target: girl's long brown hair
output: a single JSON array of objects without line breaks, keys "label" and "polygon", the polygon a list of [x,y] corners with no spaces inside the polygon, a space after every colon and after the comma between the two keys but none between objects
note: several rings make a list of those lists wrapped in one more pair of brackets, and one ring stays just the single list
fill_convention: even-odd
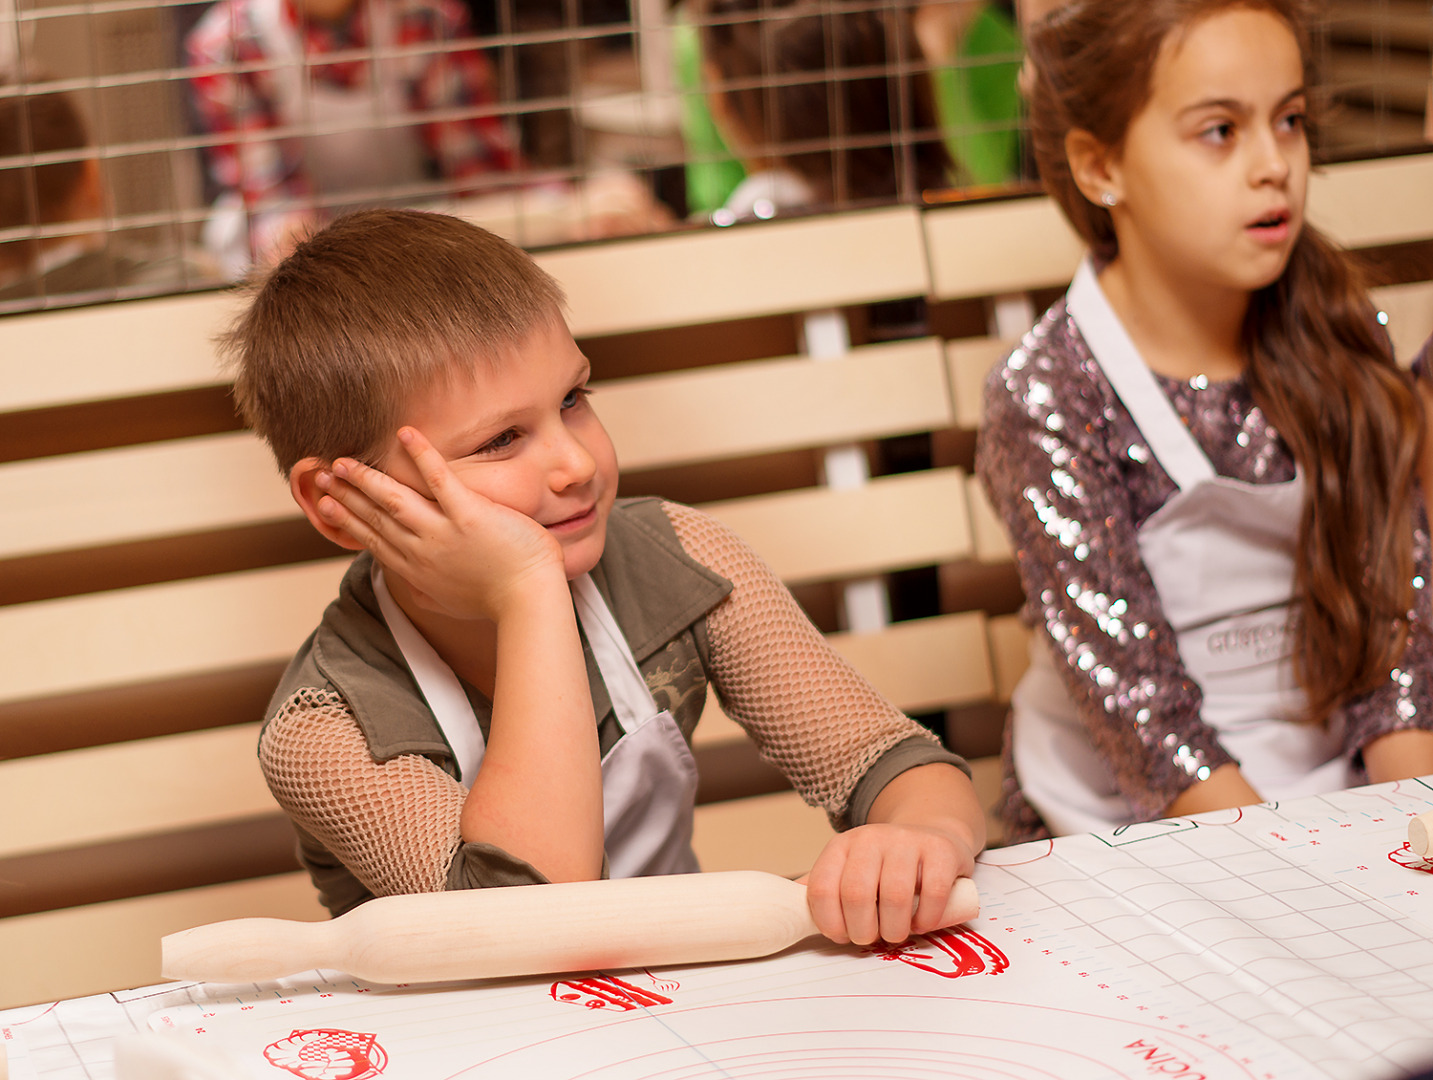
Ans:
[{"label": "girl's long brown hair", "polygon": [[[1413,596],[1413,485],[1425,435],[1421,401],[1408,375],[1396,368],[1366,292],[1367,282],[1352,257],[1306,224],[1280,279],[1253,295],[1244,325],[1248,381],[1254,398],[1278,431],[1306,476],[1306,492],[1295,563],[1294,667],[1308,698],[1306,720],[1322,724],[1343,702],[1387,679],[1406,647]],[[1117,152],[1131,121],[1148,100],[1155,62],[1165,38],[1222,9],[1241,7],[1270,11],[1288,24],[1301,44],[1307,86],[1312,86],[1307,7],[1301,0],[1074,0],[1031,28],[1026,41],[1032,64],[1030,102],[1033,147],[1044,185],[1100,261],[1117,257],[1118,243],[1109,211],[1086,200],[1074,183],[1065,150],[1066,133],[1083,129]]]}]

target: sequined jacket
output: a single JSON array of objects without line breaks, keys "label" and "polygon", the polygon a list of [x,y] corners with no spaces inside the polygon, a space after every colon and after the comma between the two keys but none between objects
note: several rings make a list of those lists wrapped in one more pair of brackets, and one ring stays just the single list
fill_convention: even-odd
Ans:
[{"label": "sequined jacket", "polygon": [[[1090,644],[1095,663],[1086,670],[1060,665],[1066,685],[1095,744],[1114,748],[1109,762],[1121,791],[1142,818],[1158,817],[1204,765],[1212,769],[1233,760],[1201,717],[1202,692],[1180,660],[1173,632],[1137,546],[1137,529],[1177,491],[1093,357],[1062,301],[1053,306],[1005,362],[993,369],[985,388],[985,417],[977,450],[977,471],[1011,538],[1026,598],[1025,617],[1037,633],[1060,639],[1073,633]],[[1176,380],[1160,376],[1160,384],[1219,474],[1252,484],[1292,480],[1296,468],[1290,452],[1254,401],[1245,381]],[[1433,611],[1429,604],[1430,547],[1427,519],[1420,497],[1415,508],[1415,603],[1412,634],[1403,661],[1384,685],[1344,705],[1349,755],[1384,733],[1405,728],[1433,728]],[[1002,810],[1008,842],[1049,835],[1038,814],[1021,796],[1007,746]],[[1146,633],[1120,636],[1107,632],[1112,605],[1124,626],[1144,625]],[[1137,721],[1134,713],[1156,700],[1154,713]]]}]

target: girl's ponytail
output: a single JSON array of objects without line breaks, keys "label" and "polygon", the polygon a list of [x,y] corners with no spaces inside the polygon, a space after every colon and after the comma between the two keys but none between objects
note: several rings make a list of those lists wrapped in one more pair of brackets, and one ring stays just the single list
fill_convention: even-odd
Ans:
[{"label": "girl's ponytail", "polygon": [[1366,292],[1367,283],[1352,258],[1306,225],[1281,279],[1253,296],[1244,328],[1250,360],[1247,376],[1252,393],[1304,471],[1307,492],[1298,543],[1295,588],[1297,618],[1293,627],[1296,671],[1308,697],[1309,720],[1322,723],[1345,699],[1370,689],[1398,665],[1407,640],[1409,611],[1413,600],[1413,544],[1411,518],[1414,478],[1426,434],[1421,402],[1409,375],[1396,368]]}]

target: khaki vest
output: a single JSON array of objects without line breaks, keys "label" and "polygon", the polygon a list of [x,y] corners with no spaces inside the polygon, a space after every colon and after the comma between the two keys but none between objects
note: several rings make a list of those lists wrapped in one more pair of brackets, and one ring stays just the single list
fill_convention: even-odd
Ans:
[{"label": "khaki vest", "polygon": [[[686,555],[657,499],[619,500],[609,520],[604,554],[591,576],[618,623],[658,706],[670,711],[688,741],[705,705],[709,653],[705,615],[730,592],[732,584]],[[301,688],[334,690],[348,703],[376,761],[383,762],[412,752],[427,756],[451,775],[458,774],[454,758],[382,618],[370,581],[371,558],[366,552],[356,559],[318,627],[291,662],[265,714],[270,718]],[[336,915],[373,896],[318,840],[299,829],[299,855],[319,889],[322,901]],[[582,642],[603,754],[621,737],[607,692],[586,639]],[[491,703],[474,688],[463,684],[486,739],[491,719]]]}]

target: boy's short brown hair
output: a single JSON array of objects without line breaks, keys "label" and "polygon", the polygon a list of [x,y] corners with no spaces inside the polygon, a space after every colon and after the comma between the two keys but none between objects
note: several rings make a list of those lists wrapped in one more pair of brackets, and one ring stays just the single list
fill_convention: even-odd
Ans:
[{"label": "boy's short brown hair", "polygon": [[217,343],[221,354],[235,369],[234,393],[243,418],[267,441],[285,475],[300,459],[348,456],[372,462],[394,431],[407,396],[440,380],[470,373],[474,361],[510,350],[532,331],[562,318],[562,288],[522,250],[471,223],[443,214],[378,208],[356,212],[339,219],[299,245],[289,257],[249,286],[250,301]]}]

